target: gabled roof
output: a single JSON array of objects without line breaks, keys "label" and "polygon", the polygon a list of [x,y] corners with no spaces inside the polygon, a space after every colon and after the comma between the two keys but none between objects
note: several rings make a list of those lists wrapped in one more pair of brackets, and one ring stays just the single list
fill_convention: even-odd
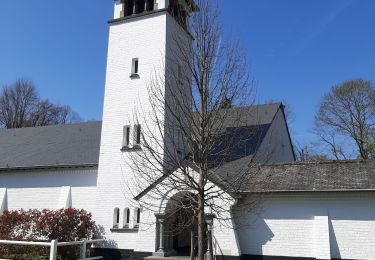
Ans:
[{"label": "gabled roof", "polygon": [[248,190],[244,189],[243,192],[313,192],[346,191],[367,191],[371,190],[375,191],[375,160],[356,160],[352,161],[335,161],[313,162],[298,162],[285,164],[271,165],[263,166],[253,170],[253,174],[249,173],[251,184]]},{"label": "gabled roof", "polygon": [[49,126],[12,129],[4,129],[0,130],[0,170],[52,167],[85,166],[98,165],[101,133],[101,122],[89,122],[80,124]]},{"label": "gabled roof", "polygon": [[[225,114],[221,125],[222,133],[218,135],[217,140],[213,143],[217,146],[212,149],[212,153],[209,157],[209,166],[211,171],[225,174],[225,170],[238,172],[242,170],[248,170],[250,163],[257,152],[269,129],[277,113],[283,106],[280,102],[270,104],[242,107],[236,107],[223,110]],[[136,201],[140,199],[149,191],[164,180],[168,175],[173,173],[173,170],[161,177],[135,197]],[[195,168],[188,155],[185,159],[190,167]],[[224,176],[220,176],[217,182],[218,186]],[[234,142],[232,146],[230,142]],[[230,147],[228,149],[222,149]]]}]

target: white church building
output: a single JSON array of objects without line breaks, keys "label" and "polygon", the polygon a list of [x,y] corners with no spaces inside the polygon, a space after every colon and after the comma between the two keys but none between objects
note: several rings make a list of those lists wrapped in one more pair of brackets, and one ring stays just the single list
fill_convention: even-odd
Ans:
[{"label": "white church building", "polygon": [[[130,153],[137,153],[141,148],[140,133],[143,126],[134,122],[134,108],[141,99],[147,110],[147,84],[156,66],[160,69],[170,66],[168,56],[173,33],[183,31],[171,11],[177,5],[188,13],[197,8],[191,0],[115,0],[114,5],[114,18],[109,21],[109,42],[105,91],[102,121],[76,124],[16,129],[0,130],[0,212],[22,209],[56,209],[73,207],[91,212],[96,223],[103,226],[108,243],[97,251],[107,259],[139,259],[150,256],[159,259],[183,255],[192,246],[184,234],[166,236],[163,232],[163,215],[168,201],[160,201],[160,212],[151,212],[137,205],[146,192],[133,196],[123,190],[133,173],[125,161]],[[247,206],[246,201],[255,196],[262,196],[261,204],[257,211],[235,216],[231,227],[223,225],[211,215],[207,215],[207,222],[212,229],[216,255],[232,259],[375,259],[375,161],[296,163],[294,153],[282,103],[275,103],[248,107],[241,110],[246,119],[242,124],[258,131],[250,141],[246,154],[241,158],[226,163],[222,170],[228,172],[239,168],[249,160],[261,162],[267,152],[272,150],[272,154],[267,158],[268,164],[259,168],[259,172],[251,189],[242,189],[238,194],[242,199],[228,206],[228,212]],[[238,223],[244,221],[249,225],[239,227]],[[234,113],[239,111],[235,108],[228,108]],[[260,181],[267,179],[267,183]]]}]

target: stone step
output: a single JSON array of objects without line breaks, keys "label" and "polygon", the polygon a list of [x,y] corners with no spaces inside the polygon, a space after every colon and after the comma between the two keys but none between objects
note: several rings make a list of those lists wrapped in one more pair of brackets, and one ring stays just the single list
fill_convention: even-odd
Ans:
[{"label": "stone step", "polygon": [[190,260],[190,256],[172,256],[164,257],[154,256],[151,256],[143,258],[146,260]]}]

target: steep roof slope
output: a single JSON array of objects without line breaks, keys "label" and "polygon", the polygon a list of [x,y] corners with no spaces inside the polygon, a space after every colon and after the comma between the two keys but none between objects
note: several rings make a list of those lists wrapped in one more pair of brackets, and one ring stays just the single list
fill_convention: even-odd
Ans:
[{"label": "steep roof slope", "polygon": [[[244,107],[237,107],[229,109],[223,109],[221,114],[219,113],[220,129],[221,133],[216,136],[214,141],[215,145],[209,158],[210,168],[212,168],[247,157],[247,161],[251,161],[251,159],[256,153],[267,133],[279,109],[282,104],[278,103],[274,103],[272,104],[268,104]],[[220,118],[222,115],[222,121]]]},{"label": "steep roof slope", "polygon": [[[269,104],[243,107],[236,107],[223,110],[224,115],[220,127],[221,132],[217,137],[215,141],[215,145],[209,158],[209,168],[220,176],[219,180],[215,180],[218,184],[224,180],[225,170],[232,171],[239,171],[243,170],[244,172],[248,170],[248,165],[252,160],[265,137],[277,113],[283,104],[280,103]],[[135,197],[136,201],[161,182],[169,175],[162,175],[161,177]],[[193,168],[195,167],[188,156],[186,158],[190,166]]]},{"label": "steep roof slope", "polygon": [[100,146],[101,130],[101,122],[90,122],[78,124],[38,127],[14,129],[6,129],[0,130],[0,169],[29,168],[51,166],[72,166],[98,164]]}]

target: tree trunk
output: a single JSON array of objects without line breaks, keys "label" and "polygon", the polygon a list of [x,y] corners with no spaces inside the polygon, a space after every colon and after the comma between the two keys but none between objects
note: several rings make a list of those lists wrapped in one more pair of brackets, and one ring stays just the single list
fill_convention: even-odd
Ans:
[{"label": "tree trunk", "polygon": [[208,234],[208,246],[209,256],[209,260],[214,260],[213,248],[213,244],[212,229],[209,229]]},{"label": "tree trunk", "polygon": [[199,192],[198,199],[198,260],[204,260],[205,258],[205,251],[206,253],[205,246],[205,223],[204,204],[204,194],[200,193]]}]

